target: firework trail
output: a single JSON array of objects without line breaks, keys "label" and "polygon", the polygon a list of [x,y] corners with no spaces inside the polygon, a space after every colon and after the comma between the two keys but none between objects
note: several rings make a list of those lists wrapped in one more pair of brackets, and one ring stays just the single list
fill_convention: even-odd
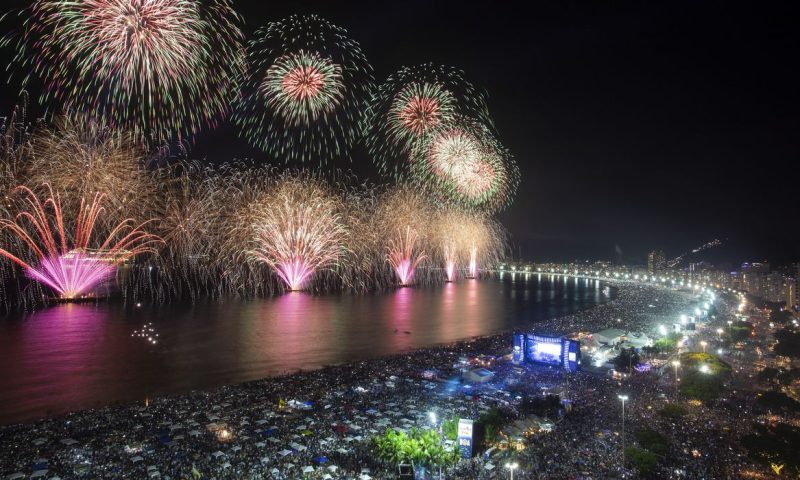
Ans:
[{"label": "firework trail", "polygon": [[[425,252],[434,250],[430,248],[431,221],[434,217],[432,207],[428,202],[426,198],[408,185],[400,185],[388,191],[381,200],[376,214],[377,220],[381,227],[380,232],[380,238],[383,249],[387,254],[385,258],[392,268],[394,275],[399,279],[401,287],[409,284],[416,278],[417,282],[427,283],[430,279],[429,275],[425,278],[419,278],[416,274],[418,270],[428,258]],[[430,273],[427,268],[425,273]]]},{"label": "firework trail", "polygon": [[274,294],[281,289],[275,289],[275,279],[260,262],[253,262],[250,252],[258,233],[257,226],[269,204],[270,194],[275,190],[279,177],[273,169],[242,163],[235,163],[207,171],[208,182],[217,200],[214,207],[211,211],[213,226],[210,237],[211,267],[215,277],[222,279],[220,286],[222,294],[232,293],[245,297]]},{"label": "firework trail", "polygon": [[450,124],[454,116],[459,115],[474,118],[488,126],[492,125],[484,95],[465,79],[461,71],[447,67],[425,64],[414,67],[404,67],[390,77],[376,89],[364,118],[364,129],[367,149],[382,173],[404,179],[414,159],[413,152],[428,142],[429,138]]},{"label": "firework trail", "polygon": [[[57,118],[52,127],[41,127],[35,130],[31,139],[31,155],[28,163],[25,184],[50,188],[61,195],[62,199],[77,202],[84,198],[90,198],[97,192],[104,193],[105,223],[115,224],[123,218],[154,218],[162,208],[161,185],[164,179],[159,177],[160,172],[148,168],[147,154],[144,147],[130,131],[116,131],[99,125],[93,121],[79,120],[74,115]],[[45,195],[47,191],[36,191]]]},{"label": "firework trail", "polygon": [[434,241],[441,254],[441,262],[444,266],[445,275],[448,282],[454,282],[458,275],[458,265],[464,263],[463,255],[469,246],[468,242],[473,233],[470,223],[471,219],[468,214],[453,208],[439,209],[436,214],[431,227],[433,231]]},{"label": "firework trail", "polygon": [[30,127],[26,122],[27,96],[23,91],[23,97],[21,105],[16,106],[11,114],[3,118],[0,122],[0,194],[2,198],[0,205],[3,214],[7,214],[10,205],[8,200],[13,190],[22,182],[31,156]]},{"label": "firework trail", "polygon": [[[91,203],[81,201],[70,238],[68,232],[69,228],[65,222],[60,196],[50,191],[50,195],[43,203],[28,187],[19,187],[22,197],[23,210],[12,220],[0,219],[0,230],[7,231],[18,239],[24,250],[15,254],[4,248],[0,250],[0,254],[23,268],[28,276],[53,288],[62,298],[71,299],[87,293],[89,289],[107,279],[113,272],[115,266],[145,252],[155,253],[155,247],[163,241],[142,229],[147,222],[137,225],[129,219],[119,223],[102,243],[92,241],[94,227],[104,211],[103,202],[105,195],[97,194]],[[35,267],[25,259],[30,257],[39,262]]]},{"label": "firework trail", "polygon": [[303,288],[316,271],[335,265],[342,254],[345,232],[337,207],[338,202],[322,183],[309,178],[285,177],[272,194],[255,226],[257,234],[255,241],[255,248],[250,252],[253,258],[272,267],[290,290],[299,290]]},{"label": "firework trail", "polygon": [[155,230],[164,239],[165,245],[156,259],[158,278],[151,282],[151,286],[159,296],[166,298],[185,295],[192,299],[219,294],[220,279],[224,275],[215,269],[213,260],[220,258],[217,224],[221,221],[221,209],[230,199],[223,197],[223,192],[210,174],[209,170],[195,162],[181,161],[168,167],[168,172],[158,176],[164,178],[159,198],[163,209],[158,212]]},{"label": "firework trail", "polygon": [[243,69],[241,19],[227,0],[212,0],[207,3],[194,0],[37,0],[19,15],[24,18],[23,31],[18,40],[7,37],[5,41],[16,45],[15,67],[24,71],[23,86],[35,76],[46,86],[40,98],[41,103],[80,112],[103,124],[128,129],[154,143],[158,143],[193,136],[200,128],[213,126],[225,115],[238,92],[237,79]]},{"label": "firework trail", "polygon": [[481,265],[497,265],[504,256],[507,243],[506,235],[499,223],[489,217],[471,215],[464,217],[461,243],[469,252],[467,273],[469,278],[478,278]]},{"label": "firework trail", "polygon": [[315,160],[322,164],[333,158],[346,157],[358,138],[358,126],[367,103],[373,79],[372,69],[357,42],[349,38],[345,30],[314,15],[295,15],[257,30],[255,39],[250,42],[247,50],[248,68],[241,81],[243,94],[237,104],[234,119],[241,129],[241,133],[252,145],[281,160],[305,162]]},{"label": "firework trail", "polygon": [[395,238],[390,239],[388,247],[387,260],[392,267],[399,281],[400,286],[407,286],[412,282],[416,269],[420,262],[426,258],[425,254],[417,249],[418,233],[409,226],[404,231],[398,231]]}]

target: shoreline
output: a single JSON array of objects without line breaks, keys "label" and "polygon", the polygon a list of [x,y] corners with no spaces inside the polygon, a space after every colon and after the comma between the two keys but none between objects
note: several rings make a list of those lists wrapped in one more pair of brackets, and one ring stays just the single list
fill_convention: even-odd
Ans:
[{"label": "shoreline", "polygon": [[[33,425],[44,422],[61,420],[70,417],[101,410],[134,408],[147,402],[177,400],[182,397],[200,394],[213,394],[226,389],[247,388],[263,383],[292,381],[292,377],[333,370],[347,369],[366,362],[388,362],[404,357],[412,357],[425,354],[432,350],[457,352],[461,355],[467,354],[469,349],[496,349],[498,345],[491,345],[504,339],[508,339],[507,345],[509,352],[511,347],[510,339],[513,332],[521,330],[518,327],[493,333],[466,338],[453,342],[435,344],[420,348],[415,348],[390,354],[356,360],[297,369],[242,382],[221,385],[209,388],[162,394],[151,397],[144,397],[133,401],[123,400],[102,405],[48,415],[18,422],[0,424],[0,435],[4,429]],[[539,321],[531,326],[530,331],[541,331],[557,336],[566,336],[581,330],[557,329],[548,326],[568,317],[580,316],[615,303],[622,287],[627,284],[635,285],[635,283],[608,279],[599,280],[613,289],[610,299],[576,312]],[[495,350],[494,355],[500,355]]]},{"label": "shoreline", "polygon": [[[507,327],[502,330],[492,333],[463,338],[455,341],[429,344],[423,347],[410,346],[404,350],[398,350],[390,353],[380,352],[375,356],[367,356],[356,359],[345,359],[337,363],[314,364],[310,362],[295,367],[270,372],[253,378],[228,382],[224,381],[207,386],[198,385],[199,388],[185,389],[158,388],[153,391],[140,390],[141,394],[137,397],[123,395],[119,399],[106,402],[92,400],[78,404],[76,409],[60,408],[55,405],[46,409],[27,409],[27,413],[23,411],[13,417],[9,415],[8,421],[0,422],[0,428],[16,425],[24,425],[52,419],[58,419],[84,412],[108,408],[123,408],[137,405],[156,399],[167,399],[200,392],[213,392],[226,387],[235,387],[256,382],[275,381],[283,381],[288,377],[301,373],[307,373],[334,367],[345,367],[349,364],[362,361],[383,361],[398,357],[407,356],[421,350],[434,349],[460,349],[464,345],[505,336],[509,338],[512,332],[521,329],[517,327]],[[613,281],[600,279],[602,286],[611,285],[614,292],[608,297],[604,296],[595,304],[569,314],[544,319],[529,325],[531,330],[545,329],[551,331],[551,323],[566,315],[578,315],[615,301],[617,288],[612,285]]]},{"label": "shoreline", "polygon": [[[499,361],[492,369],[497,372],[498,382],[483,384],[461,384],[458,363],[460,357],[473,354],[502,355],[511,351],[511,329],[438,346],[412,350],[375,359],[354,361],[211,389],[156,397],[147,402],[127,403],[80,411],[31,422],[0,426],[0,474],[28,470],[39,459],[49,459],[47,469],[65,479],[78,478],[76,469],[91,471],[104,478],[148,478],[152,467],[163,477],[184,478],[195,468],[217,480],[240,478],[298,478],[296,468],[312,468],[320,478],[328,465],[319,465],[318,458],[326,458],[340,469],[335,478],[354,478],[366,467],[378,478],[385,478],[387,466],[374,459],[369,439],[389,428],[429,428],[429,412],[436,412],[437,418],[477,418],[491,409],[508,404],[509,388],[525,396],[541,395],[542,389],[558,390],[566,379],[560,368],[531,366],[523,368],[524,376],[506,385],[519,375],[509,362]],[[548,319],[531,325],[531,329],[562,335],[580,331],[595,331],[613,326],[648,333],[657,328],[659,315],[675,316],[689,307],[693,295],[666,287],[614,281],[618,294],[605,303],[574,313]],[[614,388],[615,383],[603,376],[581,371],[568,376],[577,390]],[[575,405],[581,411],[595,411],[588,399]],[[76,458],[91,459],[77,466]]]}]

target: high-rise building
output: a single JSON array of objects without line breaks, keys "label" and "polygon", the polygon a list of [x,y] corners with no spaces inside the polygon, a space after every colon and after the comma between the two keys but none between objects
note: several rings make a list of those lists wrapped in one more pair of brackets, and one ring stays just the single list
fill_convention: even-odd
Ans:
[{"label": "high-rise building", "polygon": [[786,308],[790,309],[797,305],[797,291],[796,278],[786,277],[784,284],[784,296],[786,304]]},{"label": "high-rise building", "polygon": [[648,275],[655,275],[663,273],[666,269],[666,261],[665,256],[663,251],[655,250],[650,252],[648,256]]}]

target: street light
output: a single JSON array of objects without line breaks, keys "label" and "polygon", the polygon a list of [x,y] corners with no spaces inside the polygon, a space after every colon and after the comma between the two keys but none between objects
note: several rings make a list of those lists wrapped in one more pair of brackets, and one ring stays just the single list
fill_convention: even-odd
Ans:
[{"label": "street light", "polygon": [[622,468],[625,469],[625,408],[624,410],[625,403],[628,399],[628,395],[618,395],[618,397],[622,403]]},{"label": "street light", "polygon": [[706,341],[700,341],[700,344],[703,350],[703,353],[706,353],[706,349],[707,343]]},{"label": "street light", "polygon": [[510,471],[510,480],[513,480],[513,474],[514,470],[518,468],[518,464],[516,462],[512,463],[506,463],[504,467]]}]

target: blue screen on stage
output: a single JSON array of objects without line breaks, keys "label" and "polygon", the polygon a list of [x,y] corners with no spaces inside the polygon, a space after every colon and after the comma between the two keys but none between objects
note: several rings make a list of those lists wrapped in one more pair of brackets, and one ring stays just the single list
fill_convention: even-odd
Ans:
[{"label": "blue screen on stage", "polygon": [[512,359],[517,362],[520,349],[524,352],[524,361],[540,364],[544,364],[563,368],[569,371],[577,371],[580,363],[580,345],[578,341],[564,338],[531,334],[514,334]]},{"label": "blue screen on stage", "polygon": [[561,365],[562,345],[561,338],[540,336],[529,333],[526,337],[526,360],[537,363],[547,364],[557,366]]}]

